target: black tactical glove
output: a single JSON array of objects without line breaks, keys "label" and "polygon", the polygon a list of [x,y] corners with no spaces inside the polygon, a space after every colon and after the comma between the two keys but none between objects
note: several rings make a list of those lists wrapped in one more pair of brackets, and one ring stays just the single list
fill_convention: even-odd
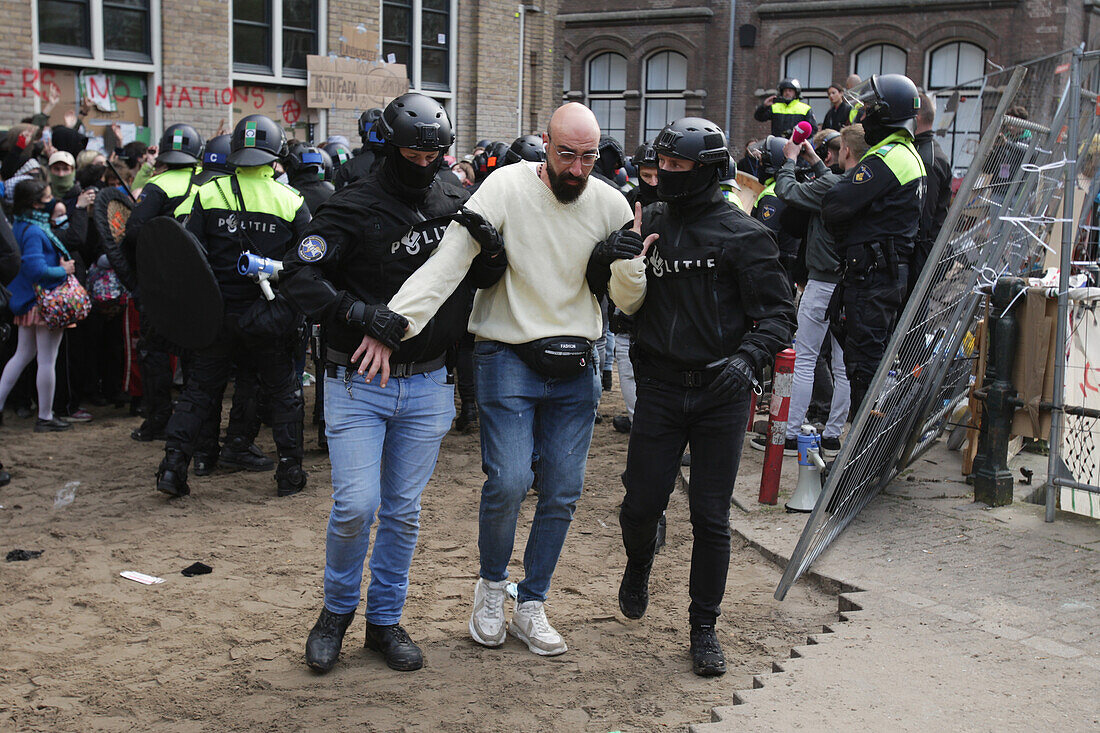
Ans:
[{"label": "black tactical glove", "polygon": [[753,388],[757,383],[752,365],[742,356],[736,355],[730,357],[710,385],[709,390],[719,399],[733,399]]},{"label": "black tactical glove", "polygon": [[597,244],[591,257],[599,264],[608,266],[613,262],[620,259],[629,260],[641,254],[643,249],[643,237],[638,233],[628,229],[614,231],[608,238]]},{"label": "black tactical glove", "polygon": [[250,341],[268,340],[288,337],[294,330],[300,317],[298,313],[282,294],[278,294],[271,302],[263,298],[258,298],[238,320],[238,327]]},{"label": "black tactical glove", "polygon": [[497,256],[503,251],[504,245],[502,238],[497,230],[479,214],[467,208],[463,207],[460,211],[453,213],[450,218],[467,229],[469,233],[478,243],[483,254],[491,258]]},{"label": "black tactical glove", "polygon": [[392,350],[396,349],[401,340],[408,325],[407,319],[399,314],[392,311],[383,304],[367,304],[357,300],[350,308],[345,317],[348,324],[359,329],[364,333],[376,339]]}]

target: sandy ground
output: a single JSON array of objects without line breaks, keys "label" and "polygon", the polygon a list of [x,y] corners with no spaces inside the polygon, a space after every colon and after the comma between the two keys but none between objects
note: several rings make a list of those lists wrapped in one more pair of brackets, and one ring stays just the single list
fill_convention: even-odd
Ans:
[{"label": "sandy ground", "polygon": [[[477,435],[449,434],[444,442],[438,468],[423,497],[422,527],[403,624],[423,648],[427,667],[413,674],[390,671],[377,655],[362,648],[362,616],[350,627],[338,668],[321,677],[304,666],[303,642],[321,606],[324,529],[330,505],[327,457],[307,434],[308,489],[298,496],[278,499],[271,474],[221,473],[191,480],[192,496],[172,501],[152,490],[161,444],[137,444],[127,436],[138,421],[119,410],[99,408],[97,420],[62,434],[36,434],[10,412],[0,433],[0,457],[16,477],[0,494],[0,549],[42,549],[39,559],[0,564],[0,729],[37,731],[102,730],[276,730],[357,729],[372,731],[640,731],[679,728],[709,719],[712,706],[730,703],[731,694],[835,616],[836,601],[801,584],[782,605],[771,598],[779,573],[752,550],[735,542],[720,633],[731,671],[724,678],[704,679],[692,675],[687,650],[687,573],[691,547],[686,497],[677,490],[669,508],[669,544],[654,566],[651,607],[644,621],[628,623],[617,610],[616,592],[624,561],[617,521],[627,440],[606,421],[596,427],[585,487],[546,608],[571,649],[557,659],[538,658],[511,637],[501,649],[484,649],[471,641],[466,630],[477,566],[476,521],[481,478]],[[511,574],[522,576],[520,557],[534,506],[525,501]],[[54,509],[55,493],[69,480],[81,481],[72,505]],[[165,583],[148,587],[119,577],[124,569],[165,577]],[[178,572],[198,559],[214,567],[211,575],[188,578]],[[603,412],[622,410],[616,389]],[[271,451],[268,431],[260,444]]]}]

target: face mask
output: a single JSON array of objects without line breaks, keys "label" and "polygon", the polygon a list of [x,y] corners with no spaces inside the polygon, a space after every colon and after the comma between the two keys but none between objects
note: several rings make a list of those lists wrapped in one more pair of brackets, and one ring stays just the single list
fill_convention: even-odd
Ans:
[{"label": "face mask", "polygon": [[53,227],[60,229],[67,229],[69,223],[69,219],[67,215],[62,215],[57,219],[53,221]]},{"label": "face mask", "polygon": [[59,198],[64,198],[67,193],[73,188],[75,181],[75,170],[64,176],[60,176],[56,174],[51,170],[48,174],[49,182],[54,193]]},{"label": "face mask", "polygon": [[872,119],[865,119],[863,123],[864,127],[864,137],[869,146],[873,147],[879,144],[883,140],[895,132],[895,130],[884,126]]},{"label": "face mask", "polygon": [[697,165],[693,170],[673,172],[659,169],[657,191],[660,200],[670,202],[683,203],[705,194],[708,190],[717,185],[717,169],[712,165]]},{"label": "face mask", "polygon": [[441,154],[427,166],[420,166],[406,159],[396,147],[387,145],[386,152],[386,167],[389,171],[390,179],[399,194],[406,197],[415,198],[423,198],[428,192],[443,161]]},{"label": "face mask", "polygon": [[638,196],[637,200],[644,206],[657,202],[659,200],[658,187],[649,184],[639,178],[638,192]]},{"label": "face mask", "polygon": [[451,171],[458,179],[461,183],[465,182],[466,178],[465,172],[461,169],[455,169]]}]

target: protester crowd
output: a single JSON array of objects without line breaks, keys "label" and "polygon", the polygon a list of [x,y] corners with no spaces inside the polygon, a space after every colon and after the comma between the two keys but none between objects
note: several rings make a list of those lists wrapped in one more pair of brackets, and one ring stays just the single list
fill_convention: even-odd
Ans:
[{"label": "protester crowd", "polygon": [[[42,432],[68,430],[111,403],[143,418],[130,437],[166,445],[154,488],[173,498],[191,493],[190,475],[206,476],[221,467],[274,473],[279,497],[303,491],[304,383],[317,383],[314,415],[332,462],[333,507],[327,530],[324,605],[306,643],[306,661],[320,673],[332,668],[359,604],[365,562],[372,571],[366,598],[367,641],[395,670],[419,669],[423,655],[400,623],[419,523],[419,502],[447,430],[480,430],[485,476],[479,516],[480,561],[469,628],[475,642],[495,648],[511,633],[538,655],[561,655],[568,646],[545,615],[552,576],[582,490],[592,426],[607,417],[630,438],[620,519],[627,558],[618,598],[624,617],[642,619],[669,496],[681,463],[692,465],[688,491],[694,539],[689,617],[692,670],[705,677],[726,671],[716,630],[729,556],[728,512],[753,392],[762,390],[778,352],[795,343],[796,361],[785,451],[794,455],[803,423],[819,424],[824,456],[839,452],[845,423],[865,399],[894,322],[927,257],[950,200],[950,167],[931,134],[935,102],[901,75],[878,75],[829,87],[830,108],[820,126],[795,79],[784,79],[755,113],[772,131],[732,153],[724,131],[700,117],[673,120],[629,156],[581,104],[559,107],[544,132],[505,141],[483,140],[456,160],[452,124],[437,101],[411,93],[360,116],[357,147],[338,134],[319,145],[293,140],[263,115],[251,115],[207,137],[184,121],[170,126],[154,147],[135,142],[104,152],[87,149],[86,105],[65,114],[63,126],[46,124],[57,100],[10,129],[0,146],[4,216],[0,218],[0,271],[5,319],[0,335],[0,407]],[[510,621],[504,611],[519,505],[533,491],[536,507]],[[178,290],[192,296],[196,311],[173,321],[162,306]],[[263,424],[271,427],[278,456],[269,458],[254,442]],[[617,369],[623,409],[604,399]],[[221,407],[229,380],[236,386],[223,435]],[[742,185],[760,190],[750,211],[741,202]]]}]

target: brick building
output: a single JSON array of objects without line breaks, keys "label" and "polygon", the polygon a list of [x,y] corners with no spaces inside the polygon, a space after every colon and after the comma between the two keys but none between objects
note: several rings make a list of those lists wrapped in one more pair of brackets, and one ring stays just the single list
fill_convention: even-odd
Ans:
[{"label": "brick building", "polygon": [[406,64],[411,88],[441,99],[456,120],[460,151],[468,150],[479,136],[511,140],[517,133],[538,130],[559,100],[552,62],[557,0],[526,8],[499,0],[63,0],[0,0],[0,128],[40,109],[50,87],[56,86],[62,97],[52,120],[57,123],[83,93],[101,99],[86,124],[98,135],[118,121],[126,138],[155,139],[167,124],[189,121],[207,135],[251,112],[268,113],[298,138],[343,134],[355,141],[358,111],[306,107],[306,54],[339,54],[349,46],[372,49],[382,60]]},{"label": "brick building", "polygon": [[[850,73],[905,73],[920,86],[933,90],[958,84],[1002,67],[1084,43],[1088,49],[1100,47],[1100,3],[1095,0],[758,0],[662,0],[640,4],[626,0],[573,0],[561,3],[558,19],[563,59],[564,97],[592,104],[603,125],[621,138],[629,150],[655,133],[665,121],[683,114],[700,114],[728,127],[732,146],[739,148],[747,139],[767,134],[768,126],[751,118],[759,99],[784,76],[798,77],[820,121],[828,106],[825,89],[834,81],[842,83]],[[965,129],[950,138],[960,149],[971,130]]]}]

